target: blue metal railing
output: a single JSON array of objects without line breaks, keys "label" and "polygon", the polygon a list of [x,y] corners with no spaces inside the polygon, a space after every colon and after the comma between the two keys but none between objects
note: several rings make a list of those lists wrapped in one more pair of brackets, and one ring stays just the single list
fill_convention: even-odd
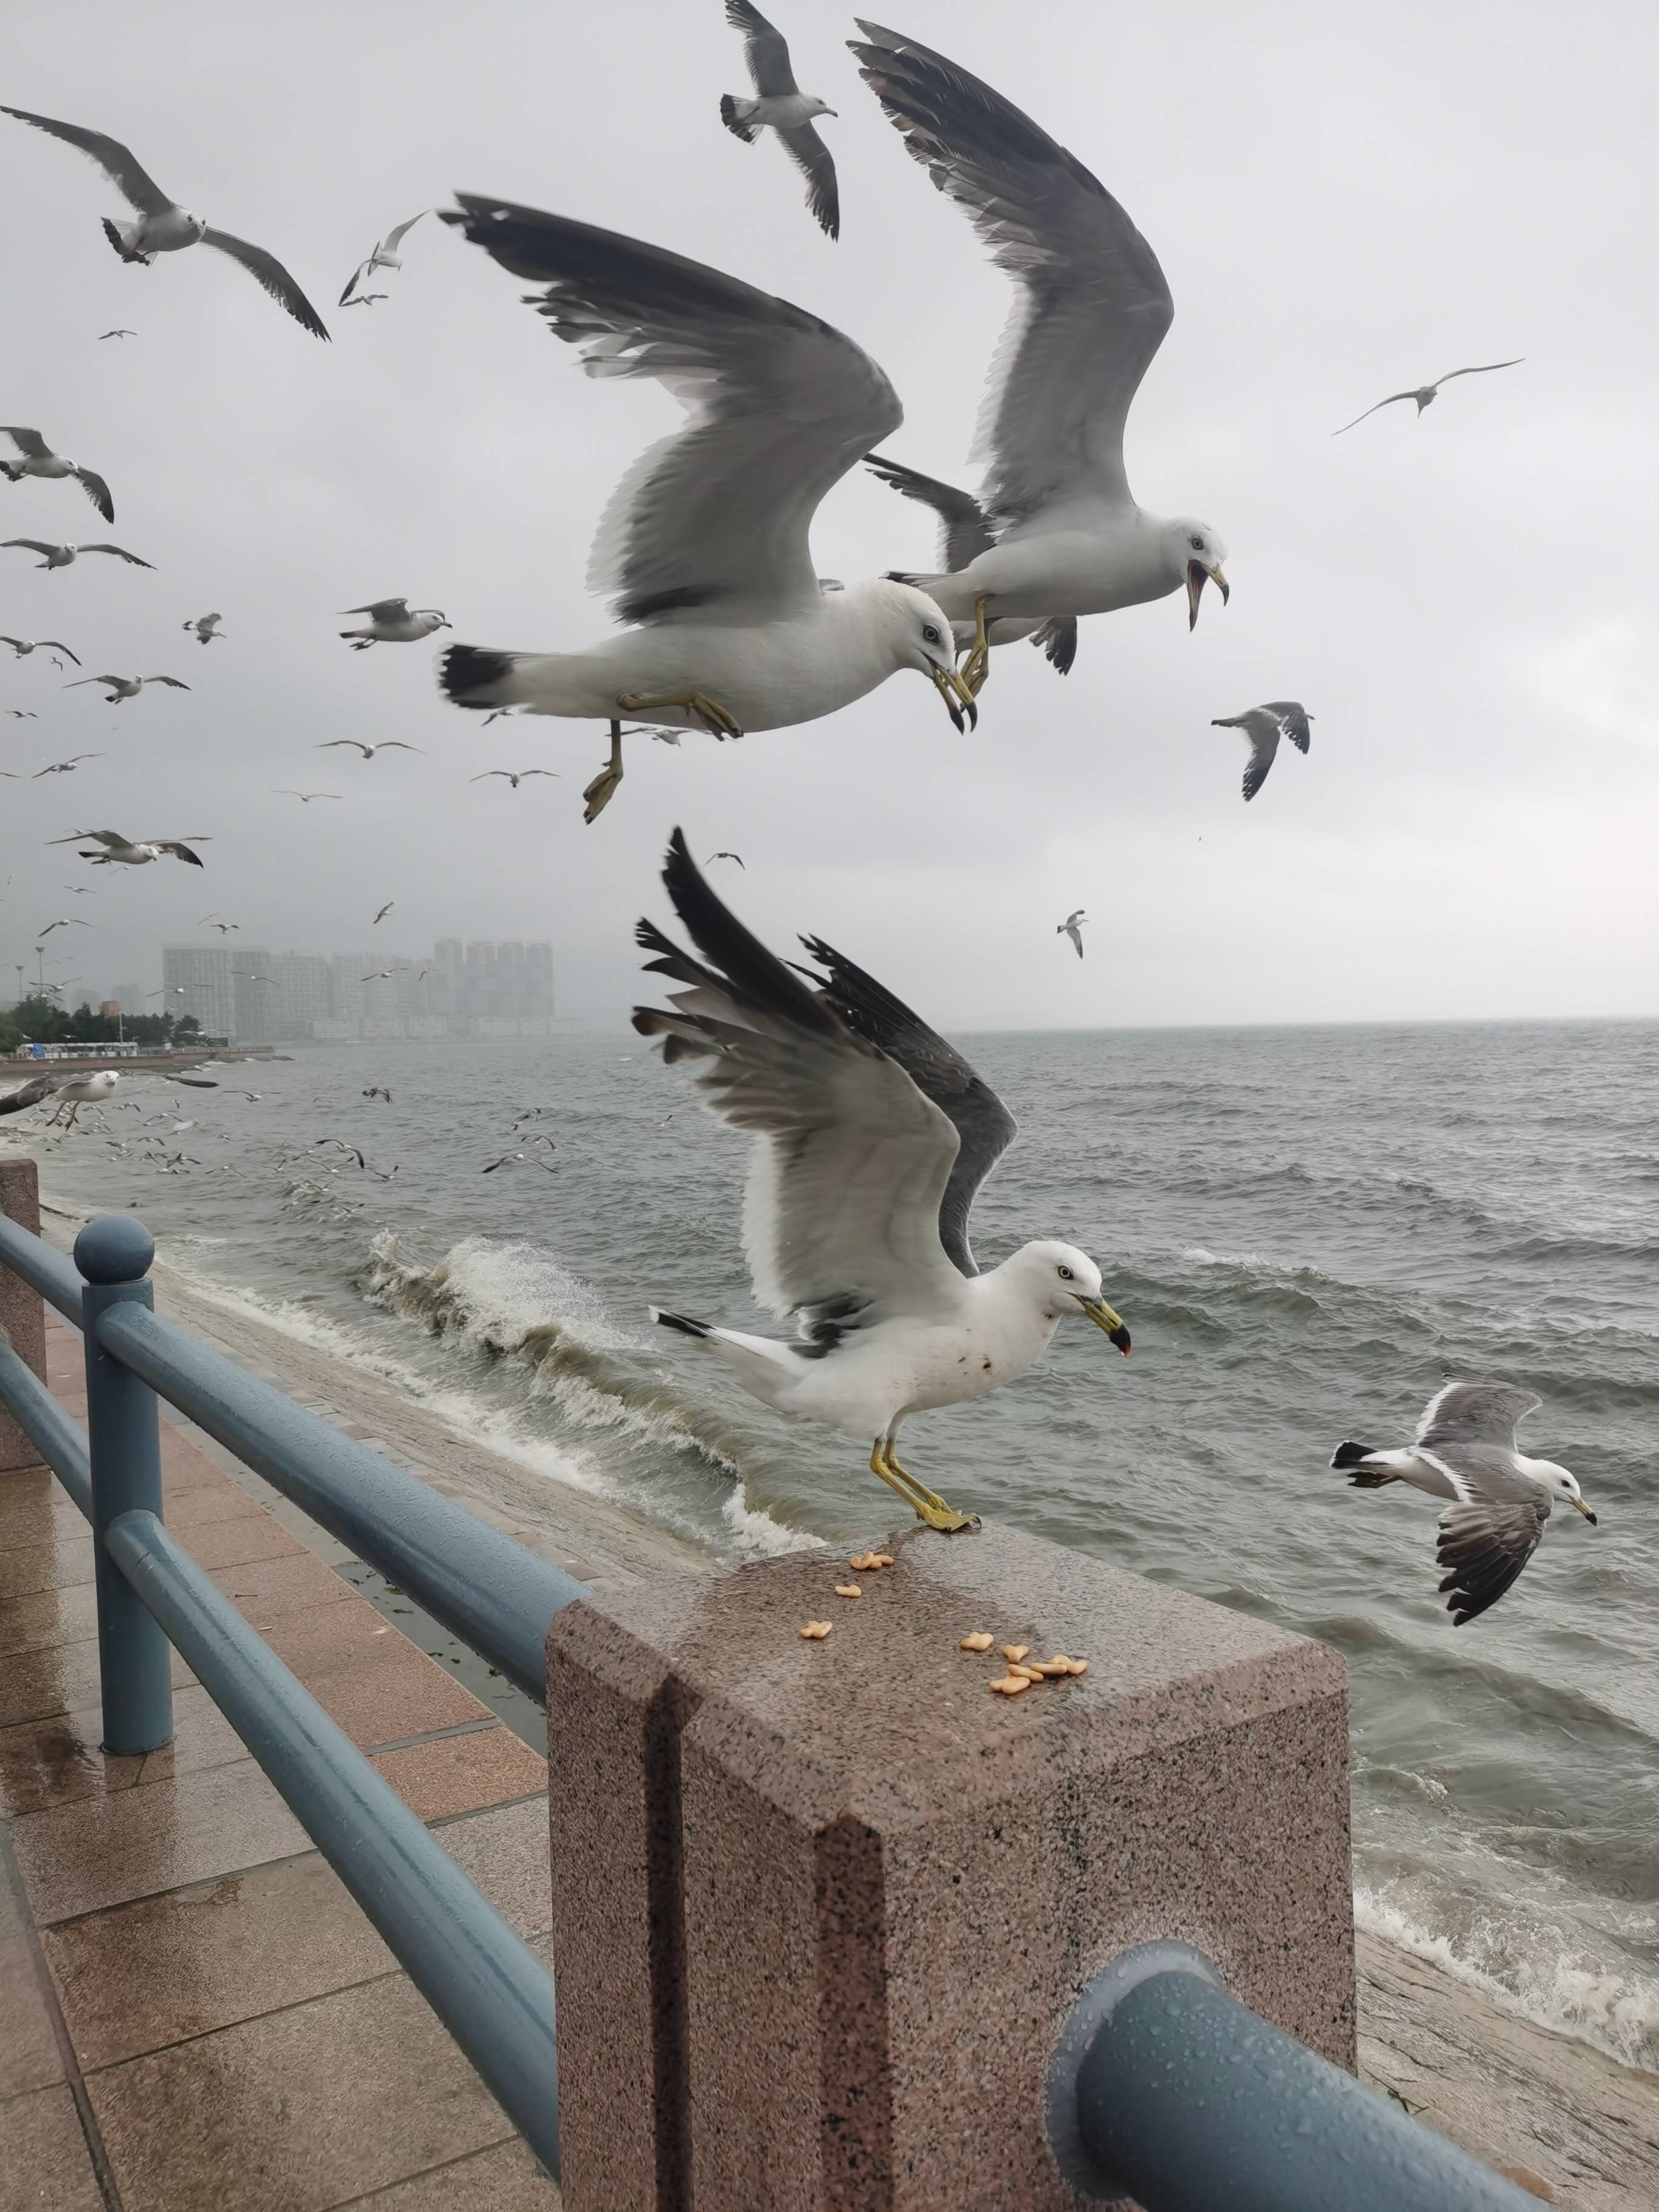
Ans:
[{"label": "blue metal railing", "polygon": [[544,1645],[552,1616],[586,1587],[163,1322],[153,1313],[153,1239],[130,1215],[111,1215],[89,1223],[76,1240],[74,1265],[14,1223],[0,1217],[0,1261],[82,1330],[87,1360],[88,1429],[84,1435],[0,1334],[0,1401],[94,1527],[105,1748],[115,1753],[154,1750],[173,1738],[169,1646],[179,1650],[548,2170],[560,2172],[554,1983],[546,1967],[166,1528],[161,1516],[158,1392],[390,1578],[539,1704],[545,1702]]}]

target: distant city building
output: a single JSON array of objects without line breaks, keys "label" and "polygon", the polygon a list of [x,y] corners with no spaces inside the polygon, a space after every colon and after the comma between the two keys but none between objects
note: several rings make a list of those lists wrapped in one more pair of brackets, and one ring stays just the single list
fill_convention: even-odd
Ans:
[{"label": "distant city building", "polygon": [[240,945],[233,954],[235,1021],[234,1034],[239,1041],[269,1042],[275,1037],[276,991],[269,951],[264,948]]},{"label": "distant city building", "polygon": [[234,966],[240,964],[225,946],[164,945],[163,951],[164,1006],[176,1018],[192,1017],[208,1035],[234,1036],[236,1012]]},{"label": "distant city building", "polygon": [[325,956],[287,951],[273,955],[268,972],[272,975],[271,1035],[276,1041],[286,1041],[312,1037],[315,1023],[331,1018],[331,963]]},{"label": "distant city building", "polygon": [[552,946],[546,942],[470,942],[447,939],[437,942],[424,986],[427,1012],[445,1018],[451,1034],[476,1036],[545,1036],[555,1012]]},{"label": "distant city building", "polygon": [[362,1022],[365,1009],[363,978],[370,968],[365,955],[359,953],[336,953],[331,957],[331,988],[329,1014],[332,1021],[356,1024]]},{"label": "distant city building", "polygon": [[[381,947],[371,952],[273,954],[258,946],[167,946],[162,956],[167,1007],[176,1015],[193,1015],[205,1032],[251,1043],[313,1038],[320,1041],[544,1036],[550,1034],[555,1010],[552,946],[547,942],[441,940],[428,959]],[[146,1010],[139,987],[122,985],[114,995],[131,994],[132,1012]]]},{"label": "distant city building", "polygon": [[137,982],[116,983],[111,994],[121,1014],[127,1018],[137,1018],[147,1011],[142,985]]}]

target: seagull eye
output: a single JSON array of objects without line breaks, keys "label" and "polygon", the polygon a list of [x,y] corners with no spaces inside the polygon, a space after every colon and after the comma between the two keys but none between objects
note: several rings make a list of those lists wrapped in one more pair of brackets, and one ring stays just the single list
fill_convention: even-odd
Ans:
[{"label": "seagull eye", "polygon": [[933,625],[928,624],[924,626],[922,633],[925,641],[933,644],[939,644],[941,641],[939,630]]},{"label": "seagull eye", "polygon": [[1204,548],[1204,542],[1201,536],[1194,535],[1190,538],[1189,542],[1192,550],[1195,551],[1202,551]]},{"label": "seagull eye", "polygon": [[1069,1281],[1074,1279],[1073,1272],[1069,1267],[1062,1265],[1058,1267],[1058,1274],[1062,1280]]}]

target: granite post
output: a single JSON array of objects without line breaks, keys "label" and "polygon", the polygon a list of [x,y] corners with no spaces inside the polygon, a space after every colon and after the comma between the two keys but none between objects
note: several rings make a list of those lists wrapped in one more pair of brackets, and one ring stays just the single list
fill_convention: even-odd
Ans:
[{"label": "granite post", "polygon": [[[918,1528],[887,1538],[890,1568],[854,1573],[844,1553],[809,1552],[595,1596],[558,1614],[548,1639],[554,1947],[557,1963],[564,2189],[574,2212],[1071,2212],[1085,2202],[1062,2178],[1044,2136],[1045,2076],[1061,2025],[1096,1971],[1133,1944],[1178,1938],[1212,1960],[1232,1995],[1342,2067],[1354,2065],[1355,2031],[1345,1668],[1326,1648],[1033,1537],[994,1527],[949,1540]],[[999,1695],[1002,1644],[1088,1661],[1088,1672]],[[958,1649],[974,1631],[995,1638],[983,1656]],[[828,1638],[802,1640],[803,1624],[829,1620]]]},{"label": "granite post", "polygon": [[[39,1293],[0,1263],[0,1328],[18,1355],[44,1384],[46,1379],[44,1302]],[[33,1159],[0,1161],[0,1214],[37,1237],[40,1231],[38,1170]],[[40,1466],[40,1451],[5,1413],[0,1411],[0,1474]]]}]

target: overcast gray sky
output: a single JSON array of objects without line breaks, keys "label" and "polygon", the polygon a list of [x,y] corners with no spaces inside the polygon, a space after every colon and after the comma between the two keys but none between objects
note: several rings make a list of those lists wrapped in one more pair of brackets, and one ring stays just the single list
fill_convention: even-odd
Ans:
[{"label": "overcast gray sky", "polygon": [[[446,934],[551,938],[565,1012],[614,1015],[635,996],[633,919],[663,906],[653,869],[668,827],[745,855],[721,886],[772,939],[818,931],[957,1028],[1659,1012],[1659,666],[1656,666],[1656,11],[1640,5],[1430,0],[1377,9],[1165,0],[890,0],[897,21],[1003,89],[1095,171],[1153,244],[1175,295],[1176,319],[1129,420],[1129,481],[1147,507],[1203,516],[1230,544],[1231,607],[1209,594],[1190,638],[1183,599],[1087,620],[1069,680],[1021,646],[997,653],[977,735],[957,738],[923,679],[905,675],[836,718],[736,744],[636,744],[611,810],[585,829],[579,793],[604,754],[603,729],[538,718],[480,725],[437,696],[430,645],[347,650],[334,610],[395,592],[447,609],[462,641],[543,650],[580,645],[609,627],[582,580],[592,530],[615,479],[679,411],[653,386],[589,381],[483,254],[432,222],[413,233],[384,306],[333,310],[351,266],[388,226],[459,186],[565,211],[699,257],[826,317],[876,355],[908,410],[890,453],[957,479],[1009,288],[902,147],[843,49],[852,15],[820,0],[776,0],[802,84],[830,100],[844,219],[838,246],[819,236],[781,151],[722,131],[717,100],[747,85],[718,0],[617,0],[603,10],[486,1],[252,9],[13,0],[4,100],[115,135],[186,205],[278,254],[324,313],[335,343],[311,340],[228,260],[204,251],[125,268],[98,228],[118,196],[76,151],[0,118],[0,409],[108,477],[118,520],[107,532],[72,483],[0,484],[3,535],[117,539],[157,572],[92,559],[50,575],[0,553],[0,629],[64,637],[92,671],[170,672],[194,684],[111,709],[44,662],[0,663],[0,705],[38,708],[38,721],[0,720],[0,768],[103,750],[75,775],[0,789],[0,962],[28,961],[41,924],[76,908],[72,975],[159,981],[159,947],[216,907],[270,948],[356,948],[389,897],[401,947]],[[814,538],[820,573],[848,578],[933,562],[928,519],[861,476],[830,495]],[[211,836],[205,870],[94,871],[43,842],[84,826]],[[1209,720],[1284,695],[1316,715],[1311,758],[1284,752],[1258,799],[1240,801],[1243,742]],[[1334,443],[1328,433],[1377,397],[1456,366],[1522,354],[1523,368],[1452,385],[1419,423],[1401,405]],[[313,751],[340,735],[408,738],[425,757]],[[562,782],[468,784],[481,767],[556,768]],[[1081,964],[1054,926],[1078,905],[1095,921]],[[218,608],[228,641],[202,650],[179,624]],[[281,784],[348,794],[302,810]]]}]

